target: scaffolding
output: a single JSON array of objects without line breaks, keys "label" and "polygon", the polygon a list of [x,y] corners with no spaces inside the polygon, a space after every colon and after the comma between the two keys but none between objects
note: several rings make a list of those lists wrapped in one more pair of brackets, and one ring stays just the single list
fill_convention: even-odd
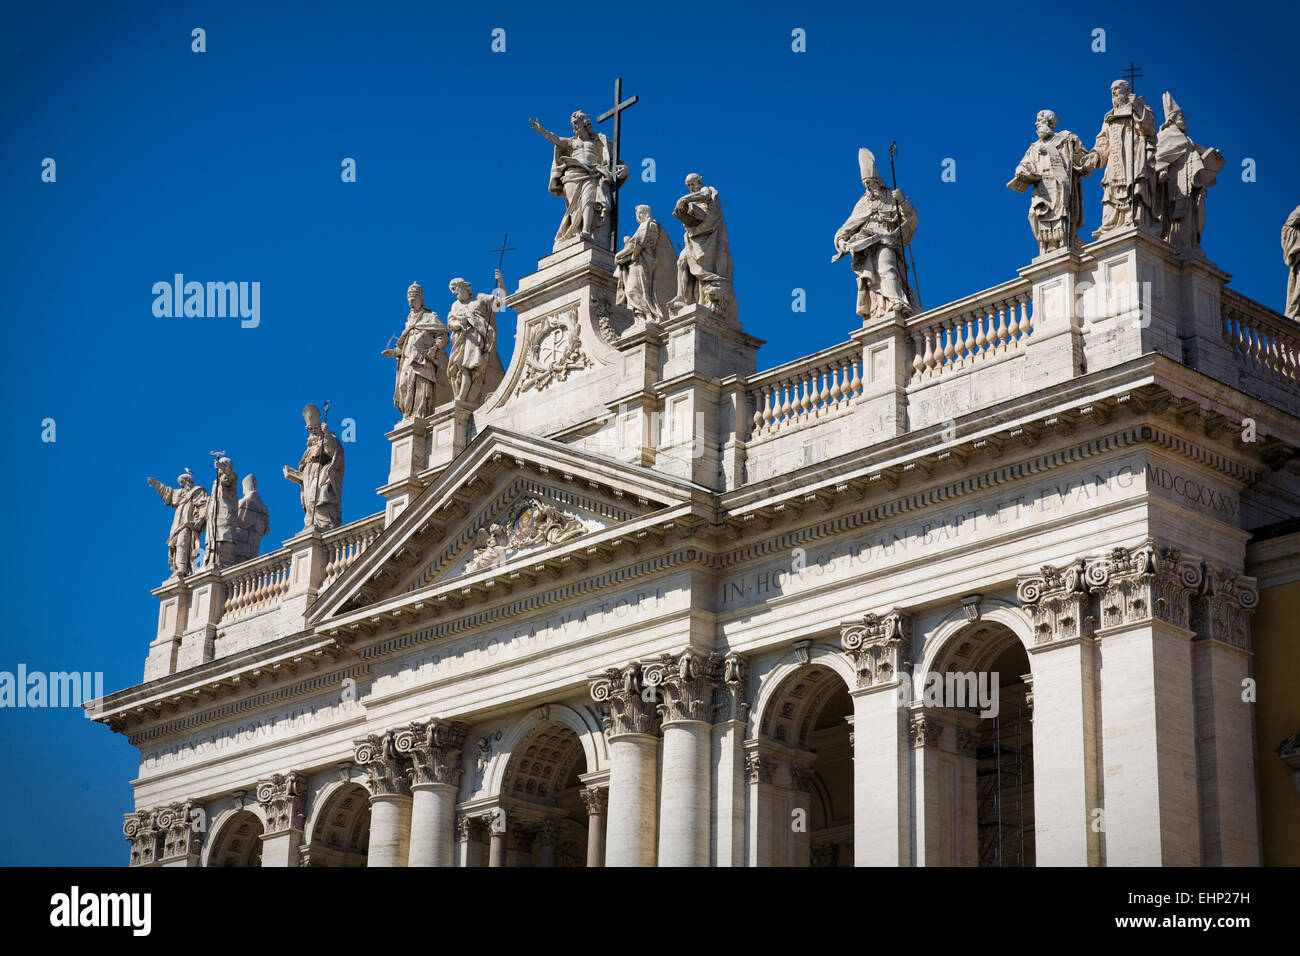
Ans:
[{"label": "scaffolding", "polygon": [[1032,732],[1029,711],[1022,692],[1011,699],[1002,698],[997,716],[981,719],[977,749],[977,812],[979,843],[979,866],[1034,866],[1034,836],[1032,794]]}]

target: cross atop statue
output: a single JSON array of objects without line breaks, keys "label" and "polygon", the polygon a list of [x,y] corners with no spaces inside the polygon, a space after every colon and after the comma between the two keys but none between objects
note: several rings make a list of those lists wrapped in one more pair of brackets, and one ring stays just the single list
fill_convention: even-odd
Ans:
[{"label": "cross atop statue", "polygon": [[[612,149],[609,168],[612,177],[616,176],[616,171],[621,159],[621,113],[639,101],[639,97],[634,95],[622,101],[622,80],[619,76],[615,82],[614,106],[598,116],[598,123],[612,118],[614,122],[613,128]],[[618,252],[618,191],[614,190],[612,200],[611,215],[610,252]]]},{"label": "cross atop statue", "polygon": [[1136,93],[1135,79],[1144,76],[1131,60],[1129,65],[1123,72],[1123,77],[1129,82],[1131,92]]},{"label": "cross atop statue", "polygon": [[503,235],[502,246],[488,251],[494,251],[500,253],[497,271],[499,272],[503,267],[504,251],[516,251],[516,247],[509,247],[505,244],[508,240],[508,232]]}]

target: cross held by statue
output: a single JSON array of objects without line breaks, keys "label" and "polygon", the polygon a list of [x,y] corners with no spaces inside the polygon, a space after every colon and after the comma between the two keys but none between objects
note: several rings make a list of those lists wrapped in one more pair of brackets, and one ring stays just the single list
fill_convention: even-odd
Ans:
[{"label": "cross held by statue", "polygon": [[625,100],[622,99],[622,80],[620,76],[615,82],[614,106],[598,116],[598,122],[604,122],[609,119],[613,118],[613,145],[610,156],[610,171],[612,189],[610,245],[610,252],[617,252],[618,232],[618,197],[617,170],[621,160],[621,113],[639,101],[639,97],[634,95]]},{"label": "cross held by statue", "polygon": [[500,271],[503,267],[504,251],[515,251],[516,247],[510,247],[506,244],[508,240],[508,232],[503,235],[502,246],[491,250],[499,253],[499,260],[497,270]]},{"label": "cross held by statue", "polygon": [[1144,76],[1131,60],[1129,66],[1123,72],[1123,76],[1129,84],[1131,92],[1136,94],[1136,90],[1135,79]]}]

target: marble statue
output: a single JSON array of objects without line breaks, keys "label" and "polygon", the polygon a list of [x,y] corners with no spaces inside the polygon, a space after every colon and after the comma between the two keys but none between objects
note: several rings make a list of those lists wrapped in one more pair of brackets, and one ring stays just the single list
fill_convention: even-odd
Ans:
[{"label": "marble statue", "polygon": [[250,472],[243,479],[243,496],[239,499],[237,507],[237,524],[235,532],[235,562],[241,562],[252,559],[258,555],[261,540],[270,529],[269,511],[257,490],[256,476]]},{"label": "marble statue", "polygon": [[1281,240],[1284,262],[1290,270],[1284,312],[1286,316],[1300,321],[1300,206],[1297,206],[1288,217],[1282,229]]},{"label": "marble statue", "polygon": [[1111,84],[1112,109],[1104,116],[1103,124],[1085,162],[1089,170],[1106,169],[1102,180],[1103,196],[1103,214],[1101,228],[1093,235],[1097,237],[1134,225],[1153,231],[1158,229],[1158,209],[1156,205],[1156,186],[1153,165],[1157,131],[1154,114],[1142,97],[1133,95],[1129,82],[1120,78]]},{"label": "marble statue", "polygon": [[1057,117],[1052,110],[1041,110],[1036,117],[1037,140],[1029,146],[1007,187],[1020,193],[1032,188],[1028,218],[1041,255],[1064,248],[1078,252],[1083,246],[1077,234],[1084,223],[1081,179],[1092,171],[1086,167],[1087,153],[1077,135],[1067,130],[1057,131]]},{"label": "marble statue", "polygon": [[834,236],[835,253],[832,263],[845,255],[852,255],[851,263],[858,282],[857,313],[865,319],[880,318],[890,315],[907,316],[914,311],[915,305],[906,277],[905,246],[912,240],[918,225],[918,213],[900,189],[890,190],[881,179],[871,150],[859,149],[860,173],[865,192],[855,206],[850,216]]},{"label": "marble statue", "polygon": [[448,288],[456,297],[448,313],[447,326],[450,332],[452,345],[448,371],[453,397],[459,401],[477,404],[481,402],[485,392],[485,382],[496,344],[497,330],[495,315],[499,302],[504,301],[505,285],[502,273],[499,269],[495,271],[496,294],[474,294],[470,283],[462,278],[453,279]]},{"label": "marble statue", "polygon": [[167,540],[169,565],[175,576],[182,577],[196,569],[199,557],[199,538],[205,524],[207,497],[205,490],[196,484],[192,472],[188,468],[178,478],[178,488],[172,488],[151,477],[146,479],[166,505],[174,509],[173,519]]},{"label": "marble statue", "polygon": [[204,565],[206,569],[219,569],[228,567],[236,563],[236,533],[238,526],[238,478],[234,471],[231,460],[223,455],[218,456],[215,464],[216,474],[207,504]]},{"label": "marble statue", "polygon": [[1157,182],[1158,209],[1161,223],[1161,236],[1182,254],[1199,250],[1205,222],[1205,195],[1207,189],[1215,184],[1217,174],[1227,163],[1218,149],[1199,146],[1188,137],[1184,114],[1169,92],[1163,94],[1164,123],[1159,129],[1153,165]]},{"label": "marble statue", "polygon": [[684,182],[688,193],[677,201],[672,215],[685,225],[685,239],[677,264],[677,293],[670,306],[676,312],[697,303],[728,319],[736,320],[738,311],[733,288],[734,269],[720,199],[716,188],[705,186],[700,174],[690,173]]},{"label": "marble statue", "polygon": [[425,307],[422,287],[417,282],[408,287],[407,297],[410,309],[404,330],[394,346],[383,351],[383,356],[398,359],[397,376],[393,402],[404,419],[422,418],[432,414],[439,401],[439,385],[444,379],[444,365],[446,358],[447,330],[436,313]]},{"label": "marble statue", "polygon": [[676,263],[677,255],[663,226],[654,219],[649,205],[637,205],[636,212],[638,226],[633,235],[623,237],[623,248],[615,255],[618,277],[616,304],[631,309],[639,325],[656,324],[669,319],[669,304],[675,296],[677,285]]},{"label": "marble statue", "polygon": [[574,136],[563,137],[549,131],[536,119],[529,119],[529,125],[553,145],[554,152],[548,189],[551,193],[564,199],[565,213],[555,237],[555,249],[578,237],[608,248],[611,228],[610,214],[614,191],[621,187],[628,175],[628,168],[620,162],[612,176],[610,171],[611,145],[605,134],[594,133],[590,119],[584,111],[576,111],[570,116]]},{"label": "marble statue", "polygon": [[344,469],[344,454],[338,438],[327,426],[318,407],[309,402],[302,413],[309,436],[306,448],[296,469],[287,466],[283,469],[285,477],[301,486],[301,501],[305,516],[304,529],[314,531],[325,531],[342,525],[341,497]]}]

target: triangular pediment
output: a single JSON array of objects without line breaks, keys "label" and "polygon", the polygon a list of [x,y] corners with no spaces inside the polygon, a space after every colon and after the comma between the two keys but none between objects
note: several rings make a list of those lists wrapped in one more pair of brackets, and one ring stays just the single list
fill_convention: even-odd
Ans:
[{"label": "triangular pediment", "polygon": [[619,538],[619,528],[643,537],[657,520],[700,520],[691,516],[708,510],[709,492],[691,483],[547,439],[489,427],[386,528],[364,553],[321,597],[309,611],[307,624],[317,626],[365,608],[504,576],[525,574],[540,561],[588,551],[588,543]]}]

